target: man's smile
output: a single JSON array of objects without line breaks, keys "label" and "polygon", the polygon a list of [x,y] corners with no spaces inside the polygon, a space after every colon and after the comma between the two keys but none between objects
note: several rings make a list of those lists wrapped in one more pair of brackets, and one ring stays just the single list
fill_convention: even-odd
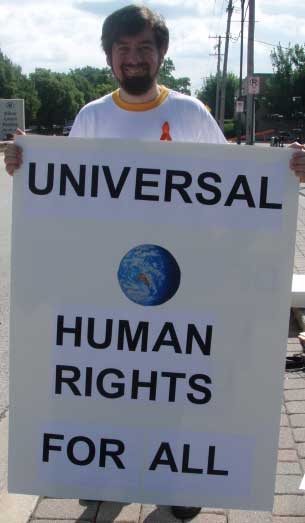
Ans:
[{"label": "man's smile", "polygon": [[141,76],[146,75],[149,69],[147,66],[141,65],[137,66],[129,65],[123,65],[122,68],[123,73],[128,76]]}]

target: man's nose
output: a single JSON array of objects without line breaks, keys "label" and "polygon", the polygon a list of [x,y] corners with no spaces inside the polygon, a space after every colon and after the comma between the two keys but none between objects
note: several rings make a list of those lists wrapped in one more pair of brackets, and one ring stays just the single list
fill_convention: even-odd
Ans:
[{"label": "man's nose", "polygon": [[136,64],[142,61],[142,58],[140,50],[136,48],[132,48],[134,49],[130,49],[128,53],[128,61],[132,64]]}]

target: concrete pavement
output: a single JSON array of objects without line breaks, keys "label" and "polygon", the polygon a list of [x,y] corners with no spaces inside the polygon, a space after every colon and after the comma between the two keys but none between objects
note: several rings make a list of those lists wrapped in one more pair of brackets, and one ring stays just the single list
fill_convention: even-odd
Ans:
[{"label": "concrete pavement", "polygon": [[[191,521],[198,523],[305,523],[305,494],[298,487],[305,470],[305,371],[286,372],[284,383],[284,391],[279,442],[278,460],[273,513],[215,509],[202,509],[201,513]],[[0,485],[0,523],[48,523],[53,522],[70,523],[74,522],[109,523],[173,523],[177,520],[171,514],[168,507],[160,507],[149,505],[115,503],[83,502],[76,500],[39,498],[31,496],[8,495],[6,491],[6,463],[7,427],[8,413],[5,405],[0,415],[0,470],[3,474],[3,481]],[[305,273],[305,196],[300,195],[295,261],[295,273]],[[301,331],[292,315],[287,348],[287,354],[293,354],[302,350],[296,335]],[[5,351],[4,347],[0,354],[0,368],[3,363],[3,355]],[[2,342],[6,343],[7,335],[3,335]]]}]

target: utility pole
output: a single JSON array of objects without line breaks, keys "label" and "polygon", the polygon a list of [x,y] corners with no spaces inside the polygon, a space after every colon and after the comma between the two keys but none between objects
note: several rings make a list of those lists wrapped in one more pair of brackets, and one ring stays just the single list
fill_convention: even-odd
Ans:
[{"label": "utility pole", "polygon": [[227,10],[228,14],[227,21],[227,28],[226,33],[225,48],[222,81],[221,85],[220,108],[219,125],[222,130],[224,129],[225,102],[226,87],[227,71],[228,52],[229,48],[230,29],[231,21],[233,10],[232,0],[229,0],[229,2]]},{"label": "utility pole", "polygon": [[221,40],[225,37],[219,36],[209,36],[209,38],[216,39],[218,40],[218,43],[213,48],[217,50],[217,54],[210,54],[210,56],[217,56],[217,65],[216,86],[216,93],[215,112],[215,119],[219,124],[219,111],[220,107],[219,102],[220,97],[221,79],[220,69],[221,61]]},{"label": "utility pole", "polygon": [[217,52],[218,56],[217,63],[217,76],[216,95],[216,99],[215,118],[218,123],[219,123],[219,113],[220,105],[219,107],[220,91],[220,83],[221,79],[220,72],[221,49],[221,36],[218,37]]},{"label": "utility pole", "polygon": [[249,78],[253,77],[254,71],[254,40],[255,18],[255,0],[249,0],[249,14],[248,37],[247,64],[247,101],[246,124],[246,143],[249,145],[253,145],[254,141],[254,100],[254,95],[249,93]]},{"label": "utility pole", "polygon": [[[240,48],[240,64],[239,83],[239,87],[238,100],[242,102],[242,88],[243,66],[243,49],[244,27],[244,17],[245,19],[244,10],[245,0],[241,0],[241,28],[240,35],[241,39]],[[241,145],[242,118],[241,120],[241,117],[242,113],[238,111],[237,116],[237,120],[238,124],[237,129],[237,143]]]}]

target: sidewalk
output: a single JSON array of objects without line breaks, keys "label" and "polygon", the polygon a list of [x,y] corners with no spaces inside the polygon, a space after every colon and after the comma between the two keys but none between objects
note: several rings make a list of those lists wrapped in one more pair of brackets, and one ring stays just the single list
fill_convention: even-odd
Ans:
[{"label": "sidewalk", "polygon": [[[301,371],[295,372],[286,372],[284,383],[284,391],[279,442],[278,460],[273,513],[215,509],[202,509],[201,513],[191,521],[195,523],[305,523],[305,492],[298,490],[300,482],[305,470],[305,372]],[[172,516],[168,507],[159,507],[152,505],[129,504],[105,502],[82,502],[76,500],[40,498],[28,522],[35,523],[71,523],[75,522],[108,523],[173,523],[177,520]],[[305,191],[301,189],[304,194],[300,199],[294,273],[305,273]],[[301,330],[292,315],[290,325],[287,354],[292,354],[303,351],[296,336]]]}]

